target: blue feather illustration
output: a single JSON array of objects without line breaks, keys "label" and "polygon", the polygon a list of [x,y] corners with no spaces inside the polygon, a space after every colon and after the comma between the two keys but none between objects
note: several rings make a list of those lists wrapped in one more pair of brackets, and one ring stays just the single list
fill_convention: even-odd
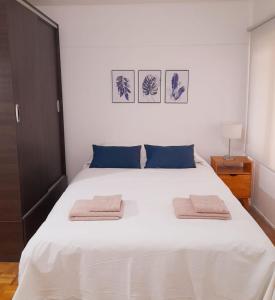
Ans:
[{"label": "blue feather illustration", "polygon": [[156,95],[158,92],[158,84],[157,77],[156,77],[152,75],[148,75],[144,78],[142,86],[144,96],[145,95]]},{"label": "blue feather illustration", "polygon": [[116,79],[116,83],[119,95],[122,97],[124,96],[127,101],[129,101],[129,95],[131,92],[130,88],[129,79],[125,77],[121,76],[118,76]]},{"label": "blue feather illustration", "polygon": [[175,99],[173,100],[178,100],[185,91],[185,87],[183,86],[179,86],[182,84],[179,81],[179,77],[178,73],[174,73],[172,77],[171,84],[172,89],[171,98]]},{"label": "blue feather illustration", "polygon": [[172,78],[172,90],[175,90],[177,88],[178,84],[178,78],[179,78],[177,73],[174,73],[174,74]]},{"label": "blue feather illustration", "polygon": [[176,91],[175,90],[174,96],[175,100],[178,100],[184,92],[185,91],[185,87],[183,86],[181,87]]}]

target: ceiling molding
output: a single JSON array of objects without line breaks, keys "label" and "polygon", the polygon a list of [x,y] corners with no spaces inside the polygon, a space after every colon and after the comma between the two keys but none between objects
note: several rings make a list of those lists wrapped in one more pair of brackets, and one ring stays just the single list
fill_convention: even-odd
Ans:
[{"label": "ceiling molding", "polygon": [[29,2],[35,5],[90,5],[111,4],[130,4],[161,3],[183,3],[190,2],[188,3],[210,2],[247,2],[251,0],[29,0]]}]

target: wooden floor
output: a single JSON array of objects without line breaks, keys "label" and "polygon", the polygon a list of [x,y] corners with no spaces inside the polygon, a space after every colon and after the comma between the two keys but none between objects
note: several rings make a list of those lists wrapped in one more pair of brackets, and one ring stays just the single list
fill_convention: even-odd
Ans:
[{"label": "wooden floor", "polygon": [[275,247],[275,231],[264,219],[252,206],[249,210],[250,215],[251,215],[263,230],[272,242]]},{"label": "wooden floor", "polygon": [[8,300],[12,299],[12,297],[17,287],[17,283],[18,265],[17,263],[0,263],[0,299],[3,300]]},{"label": "wooden floor", "polygon": [[[18,265],[17,263],[0,263],[0,300],[11,300],[14,293],[17,287],[17,283]],[[275,246],[275,230],[259,215],[255,209],[251,208],[249,212],[265,232]]]}]

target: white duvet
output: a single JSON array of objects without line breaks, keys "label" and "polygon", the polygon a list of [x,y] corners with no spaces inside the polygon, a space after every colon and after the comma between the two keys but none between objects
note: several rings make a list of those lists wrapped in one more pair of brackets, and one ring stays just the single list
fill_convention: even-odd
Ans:
[{"label": "white duvet", "polygon": [[[30,241],[23,252],[20,263],[20,283],[13,300],[186,300],[275,300],[274,286],[275,282],[274,268],[275,262],[274,247],[259,227],[208,165],[204,164],[194,169],[175,170],[133,169],[84,169],[73,181],[57,203],[47,219]],[[173,197],[185,197],[191,194],[217,194],[224,200],[232,215],[232,221],[211,220],[180,220],[175,217],[172,204]],[[109,194],[122,194],[125,201],[125,214],[123,219],[115,221],[103,221],[69,222],[68,214],[75,200]]]}]

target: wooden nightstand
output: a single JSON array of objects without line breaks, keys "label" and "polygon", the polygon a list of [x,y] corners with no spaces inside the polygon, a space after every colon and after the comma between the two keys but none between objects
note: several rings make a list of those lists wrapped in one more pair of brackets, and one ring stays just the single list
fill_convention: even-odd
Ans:
[{"label": "wooden nightstand", "polygon": [[211,165],[216,173],[230,189],[235,196],[235,197],[239,199],[243,206],[247,209],[250,207],[251,187],[252,181],[253,163],[250,159],[245,156],[234,156],[232,160],[226,160],[221,156],[211,156]]}]

